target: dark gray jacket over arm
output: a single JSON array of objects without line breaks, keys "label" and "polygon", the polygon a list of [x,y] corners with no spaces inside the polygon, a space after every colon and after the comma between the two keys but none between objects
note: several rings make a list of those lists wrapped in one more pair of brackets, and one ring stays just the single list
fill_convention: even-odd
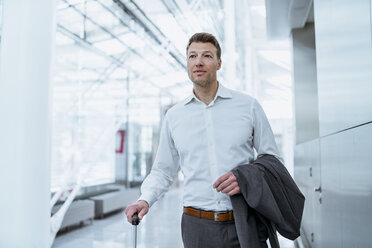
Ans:
[{"label": "dark gray jacket over arm", "polygon": [[241,165],[232,170],[238,181],[241,193],[231,197],[236,227],[240,244],[242,248],[254,248],[267,247],[266,242],[268,237],[272,248],[280,247],[276,235],[276,230],[283,236],[292,240],[296,239],[300,234],[300,228],[305,198],[299,189],[284,165],[275,157],[271,155],[263,155],[248,165]]}]

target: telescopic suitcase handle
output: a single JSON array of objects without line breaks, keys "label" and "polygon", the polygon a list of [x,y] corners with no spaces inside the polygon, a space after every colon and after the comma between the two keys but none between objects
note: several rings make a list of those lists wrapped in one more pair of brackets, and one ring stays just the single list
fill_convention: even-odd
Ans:
[{"label": "telescopic suitcase handle", "polygon": [[138,213],[135,213],[132,217],[132,224],[134,227],[134,232],[133,243],[133,247],[136,248],[137,246],[137,225],[138,225],[140,221],[139,220]]}]

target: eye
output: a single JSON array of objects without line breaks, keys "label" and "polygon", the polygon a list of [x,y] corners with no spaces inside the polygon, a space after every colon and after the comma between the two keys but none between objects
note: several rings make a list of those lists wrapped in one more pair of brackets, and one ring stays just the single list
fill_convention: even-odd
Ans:
[{"label": "eye", "polygon": [[210,58],[212,58],[212,56],[208,54],[206,55],[205,56],[205,57]]},{"label": "eye", "polygon": [[189,55],[189,58],[195,58],[197,56],[195,55],[191,54],[193,55]]}]

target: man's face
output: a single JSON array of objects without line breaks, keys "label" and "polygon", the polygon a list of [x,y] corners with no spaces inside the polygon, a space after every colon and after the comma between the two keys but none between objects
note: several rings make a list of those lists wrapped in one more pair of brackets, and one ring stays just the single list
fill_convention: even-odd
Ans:
[{"label": "man's face", "polygon": [[190,79],[193,83],[202,87],[205,87],[216,81],[217,81],[217,70],[219,70],[221,66],[221,59],[217,59],[217,48],[211,43],[193,42],[189,47],[187,54],[187,61],[188,75]]}]

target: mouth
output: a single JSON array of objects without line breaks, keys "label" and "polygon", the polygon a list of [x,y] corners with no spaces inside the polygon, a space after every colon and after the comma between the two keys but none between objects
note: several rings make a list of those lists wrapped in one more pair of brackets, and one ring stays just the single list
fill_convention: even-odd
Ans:
[{"label": "mouth", "polygon": [[196,70],[194,71],[193,72],[193,73],[199,76],[200,75],[202,75],[207,72],[203,70]]}]

